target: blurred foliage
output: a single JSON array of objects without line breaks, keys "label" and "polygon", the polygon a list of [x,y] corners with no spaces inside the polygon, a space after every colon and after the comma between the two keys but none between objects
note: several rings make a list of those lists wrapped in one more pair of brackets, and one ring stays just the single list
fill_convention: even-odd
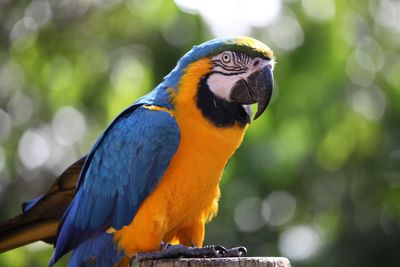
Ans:
[{"label": "blurred foliage", "polygon": [[[86,153],[112,118],[140,96],[152,89],[174,66],[177,60],[194,45],[219,35],[246,34],[262,40],[274,49],[278,63],[275,71],[276,89],[273,101],[265,115],[251,124],[244,142],[226,169],[223,180],[219,215],[207,226],[206,243],[219,243],[227,246],[246,245],[251,255],[288,256],[294,266],[399,266],[400,224],[400,2],[387,0],[352,1],[314,0],[188,1],[56,0],[16,1],[0,0],[0,221],[19,214],[21,203],[41,194],[65,167]],[[39,242],[0,255],[0,266],[45,266],[51,254],[51,247]]]}]

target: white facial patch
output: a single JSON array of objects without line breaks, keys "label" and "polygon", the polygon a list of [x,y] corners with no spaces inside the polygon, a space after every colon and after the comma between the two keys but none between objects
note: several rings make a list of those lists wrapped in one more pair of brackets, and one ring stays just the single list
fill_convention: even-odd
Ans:
[{"label": "white facial patch", "polygon": [[209,88],[215,95],[228,101],[229,101],[229,98],[231,90],[233,86],[241,77],[240,75],[233,75],[229,76],[218,73],[213,73],[208,79],[208,84]]}]

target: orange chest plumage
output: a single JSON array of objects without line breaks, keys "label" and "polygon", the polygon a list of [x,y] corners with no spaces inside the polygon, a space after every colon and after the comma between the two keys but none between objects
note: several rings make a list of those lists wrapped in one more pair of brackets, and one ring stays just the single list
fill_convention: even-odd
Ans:
[{"label": "orange chest plumage", "polygon": [[[241,143],[246,127],[242,127],[236,124],[230,127],[217,127],[204,117],[196,105],[196,87],[200,77],[209,70],[209,63],[204,59],[190,65],[187,74],[182,77],[178,93],[172,96],[174,99],[175,109],[169,112],[177,121],[180,131],[180,145],[169,166],[155,190],[142,204],[131,224],[116,233],[116,238],[119,242],[119,246],[124,249],[130,256],[138,251],[151,250],[156,250],[160,241],[170,242],[179,238],[179,232],[189,225],[196,224],[204,228],[204,223],[212,217],[217,211],[217,203],[219,196],[219,181],[227,162]],[[190,242],[201,245],[204,233],[199,233]],[[134,242],[133,239],[140,239],[141,242]],[[202,231],[197,229],[191,230],[197,232]]]},{"label": "orange chest plumage", "polygon": [[[173,114],[177,121],[181,132],[181,140],[177,153],[173,159],[170,167],[164,177],[167,180],[171,179],[172,183],[176,189],[175,191],[186,199],[185,203],[198,203],[200,209],[202,204],[207,205],[216,197],[216,193],[220,177],[227,162],[242,141],[246,127],[240,127],[238,124],[231,127],[217,127],[202,115],[195,102],[198,82],[200,77],[208,71],[209,65],[206,59],[190,65],[187,74],[183,76],[180,85],[179,93],[174,97],[175,107]],[[192,210],[188,206],[186,210]]]}]

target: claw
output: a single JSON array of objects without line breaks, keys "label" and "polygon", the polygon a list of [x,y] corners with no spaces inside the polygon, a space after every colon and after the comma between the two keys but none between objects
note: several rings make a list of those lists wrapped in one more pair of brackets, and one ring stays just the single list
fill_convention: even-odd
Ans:
[{"label": "claw", "polygon": [[241,246],[237,247],[235,247],[227,250],[226,252],[226,256],[229,257],[243,257],[247,256],[247,249],[245,247]]},{"label": "claw", "polygon": [[165,242],[161,242],[160,246],[160,250],[168,249],[170,246],[173,246],[169,243]]},{"label": "claw", "polygon": [[227,253],[228,250],[223,246],[219,245],[208,245],[204,247],[204,248],[208,249],[212,249],[215,253],[215,257],[225,257]]}]

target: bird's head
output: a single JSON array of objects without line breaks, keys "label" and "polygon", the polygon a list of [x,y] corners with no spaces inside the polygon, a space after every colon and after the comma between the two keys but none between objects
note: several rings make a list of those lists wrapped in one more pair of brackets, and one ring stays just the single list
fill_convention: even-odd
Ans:
[{"label": "bird's head", "polygon": [[[208,90],[215,98],[212,104],[216,105],[216,99],[225,103],[230,103],[234,106],[239,107],[250,115],[250,110],[248,105],[258,103],[258,109],[254,118],[258,118],[265,110],[269,103],[271,98],[273,87],[273,78],[274,58],[271,49],[260,41],[247,37],[234,37],[230,38],[224,38],[214,39],[195,47],[180,59],[176,67],[166,78],[167,83],[169,80],[169,85],[179,91],[183,82],[188,79],[194,83],[198,90]],[[202,92],[203,95],[208,92]]]}]

